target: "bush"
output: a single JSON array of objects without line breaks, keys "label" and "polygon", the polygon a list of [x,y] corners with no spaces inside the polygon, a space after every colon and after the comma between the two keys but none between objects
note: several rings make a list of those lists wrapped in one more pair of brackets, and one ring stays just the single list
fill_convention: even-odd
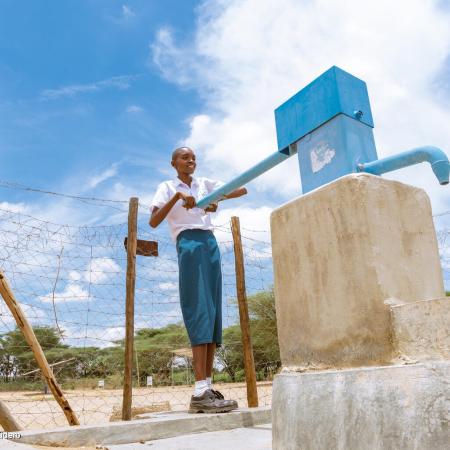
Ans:
[{"label": "bush", "polygon": [[1,382],[0,385],[0,391],[4,392],[21,391],[37,391],[44,392],[44,385],[45,385],[44,381],[35,381],[13,380],[15,381]]}]

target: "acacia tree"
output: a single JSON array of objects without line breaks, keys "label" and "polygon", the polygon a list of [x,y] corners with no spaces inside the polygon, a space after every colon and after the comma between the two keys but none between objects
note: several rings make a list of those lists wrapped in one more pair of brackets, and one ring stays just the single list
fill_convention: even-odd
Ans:
[{"label": "acacia tree", "polygon": [[157,382],[162,383],[169,382],[174,350],[190,346],[186,330],[183,324],[170,324],[162,328],[147,328],[138,330],[135,337],[135,346],[139,361],[139,374],[142,381],[148,376],[156,376]]},{"label": "acacia tree", "polygon": [[[5,382],[18,376],[22,373],[28,372],[38,368],[33,354],[20,329],[17,328],[4,334],[0,338],[0,369]],[[56,329],[46,326],[32,328],[44,352],[47,352],[51,349],[66,349],[69,347],[61,343],[61,339]],[[40,376],[38,372],[36,376]]]},{"label": "acacia tree", "polygon": [[[281,366],[278,341],[275,305],[273,289],[261,292],[248,297],[248,306],[250,322],[250,327],[256,371],[261,373],[264,378],[267,378]],[[225,329],[223,333],[223,346],[217,350],[217,355],[220,364],[233,381],[237,381],[237,372],[242,371],[244,367],[242,339],[240,326],[236,324]]]}]

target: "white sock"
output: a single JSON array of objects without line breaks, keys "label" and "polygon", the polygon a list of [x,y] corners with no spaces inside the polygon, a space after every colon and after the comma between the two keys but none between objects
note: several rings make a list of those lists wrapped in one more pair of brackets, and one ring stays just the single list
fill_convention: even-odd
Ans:
[{"label": "white sock", "polygon": [[209,389],[212,389],[212,379],[211,377],[207,377],[206,379],[208,386]]},{"label": "white sock", "polygon": [[209,389],[208,385],[207,380],[201,380],[195,382],[195,388],[194,395],[195,397],[200,396],[206,391]]}]

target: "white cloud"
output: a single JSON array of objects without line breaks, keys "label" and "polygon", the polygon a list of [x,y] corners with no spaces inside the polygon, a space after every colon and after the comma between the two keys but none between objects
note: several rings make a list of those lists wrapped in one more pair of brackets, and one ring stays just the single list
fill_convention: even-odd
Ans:
[{"label": "white cloud", "polygon": [[106,258],[93,258],[88,266],[87,270],[84,276],[85,280],[90,283],[97,284],[102,283],[112,278],[116,278],[120,275],[121,271],[120,267],[113,259],[105,257]]},{"label": "white cloud", "polygon": [[99,174],[92,177],[89,179],[88,184],[90,188],[95,188],[101,183],[105,181],[110,178],[114,177],[118,173],[117,164],[115,163],[110,166],[110,167]]},{"label": "white cloud", "polygon": [[41,92],[41,98],[47,100],[58,99],[64,97],[74,97],[79,94],[86,93],[97,92],[106,89],[110,89],[112,88],[122,90],[126,90],[130,88],[133,81],[138,78],[138,75],[125,75],[121,76],[117,76],[96,82],[84,84],[77,84],[65,86],[55,89],[46,89]]},{"label": "white cloud", "polygon": [[[197,150],[201,165],[208,168],[210,177],[226,179],[238,174],[276,150],[276,135],[273,114],[274,109],[332,65],[336,65],[367,81],[376,128],[375,133],[379,158],[407,149],[428,144],[443,148],[448,154],[450,147],[450,110],[437,101],[432,89],[437,74],[441,73],[450,51],[450,11],[437,8],[433,0],[403,0],[396,2],[385,0],[363,2],[356,0],[343,1],[253,0],[207,0],[201,5],[195,38],[190,46],[178,47],[169,28],[161,29],[151,47],[153,60],[166,78],[179,84],[196,88],[205,100],[205,111],[191,118],[189,135],[181,140]],[[255,190],[268,192],[274,189],[287,199],[297,195],[299,188],[298,162],[295,156],[254,182]],[[435,213],[450,208],[449,188],[439,186],[429,167],[415,167],[388,175],[425,188],[431,197]]]},{"label": "white cloud", "polygon": [[16,213],[24,213],[28,211],[28,207],[25,203],[21,202],[21,203],[0,202],[0,210],[13,212]]},{"label": "white cloud", "polygon": [[171,28],[163,27],[157,33],[156,41],[150,45],[153,61],[158,67],[166,78],[170,80],[181,84],[185,84],[193,82],[193,77],[194,67],[198,67],[194,57],[194,53],[188,48],[184,49],[177,46],[174,41],[172,35]]},{"label": "white cloud", "polygon": [[135,13],[128,5],[122,5],[122,14],[125,19],[129,19],[135,17],[136,14]]},{"label": "white cloud", "polygon": [[75,326],[63,326],[64,334],[64,343],[77,347],[86,346],[92,346],[102,348],[115,346],[114,341],[122,339],[125,337],[125,326],[119,326],[105,327],[103,326],[96,325],[86,329],[85,327]]},{"label": "white cloud", "polygon": [[131,105],[127,107],[126,112],[131,114],[135,114],[143,111],[143,108],[137,105]]},{"label": "white cloud", "polygon": [[85,302],[89,300],[89,292],[73,282],[69,282],[61,292],[55,292],[54,297],[52,292],[38,298],[45,303],[52,303],[54,298],[54,303],[77,302]]},{"label": "white cloud", "polygon": [[174,282],[163,282],[158,284],[158,288],[161,290],[168,291],[178,290],[178,284]]},{"label": "white cloud", "polygon": [[[20,303],[21,309],[29,323],[33,325],[39,325],[41,326],[49,323],[50,322],[45,320],[46,314],[43,310],[35,306],[27,304]],[[16,322],[12,314],[9,309],[2,300],[0,303],[0,332],[4,332],[5,328],[9,330],[14,329],[16,325]]]},{"label": "white cloud", "polygon": [[[245,238],[249,238],[266,244],[271,241],[269,232],[271,208],[265,206],[256,208],[241,206],[223,209],[224,203],[219,203],[219,208],[216,216],[213,220],[214,224],[220,225],[216,228],[215,235],[219,241],[228,241],[232,240],[230,228],[230,221],[232,216],[239,216],[241,235]],[[265,249],[268,246],[264,245]]]},{"label": "white cloud", "polygon": [[68,275],[69,280],[74,281],[80,281],[82,277],[81,273],[74,270],[71,270]]}]

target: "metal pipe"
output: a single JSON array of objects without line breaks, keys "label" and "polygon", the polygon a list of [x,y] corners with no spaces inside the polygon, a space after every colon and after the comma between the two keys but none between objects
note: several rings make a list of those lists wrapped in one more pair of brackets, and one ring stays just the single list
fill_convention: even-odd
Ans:
[{"label": "metal pipe", "polygon": [[424,146],[407,151],[385,158],[362,164],[358,164],[357,168],[358,172],[365,172],[378,175],[412,165],[424,162],[429,162],[433,171],[441,185],[445,185],[449,183],[450,164],[447,156],[443,151],[436,147],[428,146]]},{"label": "metal pipe", "polygon": [[200,208],[205,208],[210,204],[215,202],[220,199],[225,195],[230,193],[236,189],[243,186],[247,183],[278,164],[282,162],[294,154],[294,151],[290,154],[285,154],[277,151],[268,157],[246,171],[244,173],[233,179],[221,187],[199,201],[196,206]]}]

